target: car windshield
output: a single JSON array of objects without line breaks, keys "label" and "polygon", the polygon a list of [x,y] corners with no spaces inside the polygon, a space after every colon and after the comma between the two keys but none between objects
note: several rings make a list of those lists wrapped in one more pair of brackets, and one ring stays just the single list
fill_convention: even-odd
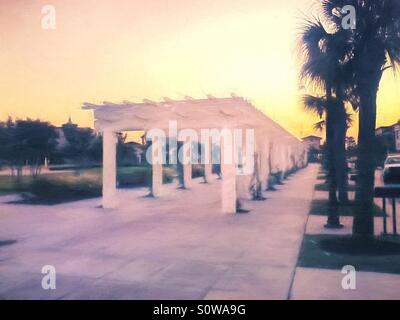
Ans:
[{"label": "car windshield", "polygon": [[386,162],[388,164],[400,164],[400,157],[390,157],[392,158],[388,158]]}]

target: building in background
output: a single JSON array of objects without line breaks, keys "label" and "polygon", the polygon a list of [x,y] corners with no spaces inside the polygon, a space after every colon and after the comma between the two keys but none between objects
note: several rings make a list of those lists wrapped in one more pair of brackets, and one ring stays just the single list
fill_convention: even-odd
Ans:
[{"label": "building in background", "polygon": [[318,136],[311,135],[303,138],[302,137],[302,141],[306,148],[308,153],[308,161],[311,162],[318,162],[321,158],[321,142],[322,138]]},{"label": "building in background", "polygon": [[321,142],[322,138],[317,136],[312,135],[302,138],[303,143],[305,144],[308,149],[312,148],[318,150],[320,150],[321,146]]}]

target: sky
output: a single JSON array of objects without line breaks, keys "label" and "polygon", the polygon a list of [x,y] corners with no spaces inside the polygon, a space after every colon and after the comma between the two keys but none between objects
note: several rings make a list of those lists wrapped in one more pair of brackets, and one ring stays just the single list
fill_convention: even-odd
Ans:
[{"label": "sky", "polygon": [[[59,125],[66,122],[69,116],[81,126],[93,126],[92,112],[80,110],[83,102],[99,103],[103,101],[120,102],[126,100],[139,102],[143,99],[159,100],[165,97],[181,99],[186,95],[203,99],[208,93],[217,97],[229,96],[233,92],[249,99],[258,108],[299,137],[311,134],[322,134],[312,130],[312,126],[318,119],[303,110],[300,100],[302,92],[299,88],[298,77],[299,63],[296,57],[296,44],[304,16],[315,12],[315,0],[305,0],[117,0],[0,0],[0,120],[5,120],[9,116],[21,118],[39,118]],[[400,84],[390,71],[385,74],[380,88],[378,102],[378,125],[392,124],[400,118]],[[42,7],[48,4],[54,5],[56,15],[56,30],[42,29]],[[354,127],[349,134],[357,134]]]}]

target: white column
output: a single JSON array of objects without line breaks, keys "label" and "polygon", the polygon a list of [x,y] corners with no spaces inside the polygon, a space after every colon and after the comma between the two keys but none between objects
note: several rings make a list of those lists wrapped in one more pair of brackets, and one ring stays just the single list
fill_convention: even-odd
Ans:
[{"label": "white column", "polygon": [[206,183],[210,183],[211,182],[212,172],[212,144],[208,141],[204,142],[208,145],[205,145],[202,151],[203,152],[202,156],[204,167],[204,178]]},{"label": "white column", "polygon": [[183,186],[186,190],[186,188],[190,188],[192,181],[192,152],[192,144],[190,139],[188,139],[183,145],[183,164],[182,162],[183,168]]},{"label": "white column", "polygon": [[192,181],[192,165],[190,164],[184,164],[183,167],[183,177],[184,187],[185,189],[190,188]]},{"label": "white column", "polygon": [[117,140],[114,132],[110,130],[104,130],[103,135],[103,179],[102,196],[103,194],[102,202],[102,206],[106,209],[111,208],[115,208],[117,205],[116,192],[117,194],[116,185],[116,144]]},{"label": "white column", "polygon": [[151,193],[153,197],[155,197],[160,196],[162,187],[163,172],[162,161],[162,152],[158,137],[154,137],[153,140],[151,148],[152,148],[152,186]]},{"label": "white column", "polygon": [[[224,143],[221,143],[221,154],[220,158],[221,162],[222,187],[221,188],[221,203],[222,201],[221,210],[223,214],[229,214],[236,213],[236,197],[237,199],[236,190],[236,167],[233,156],[233,146],[229,146]],[[229,154],[232,153],[231,159],[226,158],[225,147],[230,148]]]},{"label": "white column", "polygon": [[161,195],[162,184],[163,172],[163,168],[161,164],[153,164],[152,167],[152,188],[151,192],[153,197],[156,197]]},{"label": "white column", "polygon": [[204,166],[204,178],[206,183],[210,183],[211,182],[212,172],[212,163],[205,163]]}]

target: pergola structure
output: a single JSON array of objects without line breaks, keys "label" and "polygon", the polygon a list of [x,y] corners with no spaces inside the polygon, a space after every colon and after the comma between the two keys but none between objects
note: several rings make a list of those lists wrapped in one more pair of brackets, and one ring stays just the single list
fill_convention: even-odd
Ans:
[{"label": "pergola structure", "polygon": [[[220,144],[222,186],[221,190],[222,204],[221,211],[225,213],[235,213],[237,200],[251,197],[249,189],[257,183],[262,191],[267,188],[268,178],[271,173],[286,172],[296,167],[300,168],[306,165],[307,159],[306,152],[301,141],[257,109],[246,99],[232,95],[228,98],[217,98],[210,96],[206,99],[195,99],[188,97],[183,100],[173,100],[166,98],[162,101],[156,102],[148,100],[138,103],[125,101],[120,104],[105,102],[101,104],[84,103],[82,109],[94,110],[95,129],[103,134],[103,198],[102,203],[104,208],[114,208],[118,206],[116,180],[116,133],[123,131],[140,131],[149,132],[156,129],[168,132],[170,125],[170,121],[174,121],[178,131],[192,130],[199,132],[204,129],[234,130],[235,129],[250,130],[254,131],[254,159],[254,170],[246,174],[237,174],[238,162],[226,163],[222,160],[226,154],[223,139]],[[162,164],[152,162],[152,194],[159,197],[162,193]],[[183,163],[183,179],[185,187],[190,187],[192,177],[191,160]],[[212,163],[208,162],[204,164],[205,181],[209,182],[212,174]],[[188,158],[192,159],[190,155],[191,148],[186,148],[184,152],[188,154]],[[183,137],[174,137],[179,141]],[[187,141],[183,141],[186,146]]]}]

